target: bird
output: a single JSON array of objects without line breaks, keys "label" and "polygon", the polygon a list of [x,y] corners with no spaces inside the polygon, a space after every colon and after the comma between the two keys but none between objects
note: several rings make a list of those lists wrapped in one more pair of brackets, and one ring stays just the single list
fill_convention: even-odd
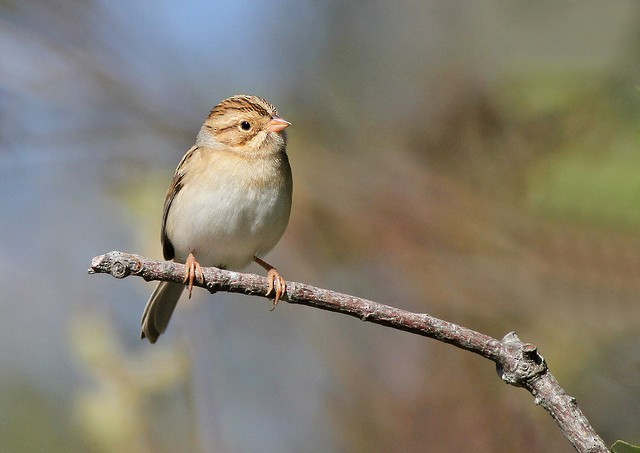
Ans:
[{"label": "bird", "polygon": [[277,269],[262,259],[280,240],[288,224],[291,209],[293,185],[292,172],[286,152],[287,139],[285,130],[292,124],[279,116],[275,106],[255,95],[237,94],[223,100],[212,109],[197,135],[195,143],[182,158],[177,167],[166,196],[162,215],[161,242],[165,260],[173,260],[187,265],[183,283],[160,282],[148,300],[141,319],[141,338],[153,343],[164,333],[179,299],[186,287],[190,298],[194,281],[204,282],[202,267],[215,267],[239,271],[254,261],[267,271],[268,284],[267,297],[274,291],[273,310],[286,291],[286,282]]}]

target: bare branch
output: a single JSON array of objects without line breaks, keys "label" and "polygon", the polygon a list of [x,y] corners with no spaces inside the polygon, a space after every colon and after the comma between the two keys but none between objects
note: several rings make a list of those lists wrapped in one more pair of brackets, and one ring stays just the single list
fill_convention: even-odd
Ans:
[{"label": "bare branch", "polygon": [[[296,282],[287,282],[286,295],[280,300],[345,314],[370,322],[428,337],[444,342],[477,354],[494,362],[500,376],[506,383],[527,389],[535,398],[535,402],[544,408],[553,417],[565,436],[578,452],[608,452],[603,441],[596,433],[577,405],[575,399],[567,394],[549,370],[546,363],[534,345],[522,342],[514,332],[508,333],[501,341],[464,327],[424,314],[414,313],[368,300]],[[88,273],[107,273],[119,278],[135,275],[147,280],[182,282],[185,274],[185,266],[179,263],[153,260],[137,255],[114,251],[94,258]],[[194,283],[212,292],[223,291],[265,297],[268,285],[267,279],[261,276],[212,268],[203,268],[205,283]]]}]

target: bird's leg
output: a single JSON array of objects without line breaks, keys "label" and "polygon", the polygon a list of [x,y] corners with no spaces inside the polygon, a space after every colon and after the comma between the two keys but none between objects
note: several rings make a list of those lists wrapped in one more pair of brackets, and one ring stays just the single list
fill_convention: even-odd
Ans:
[{"label": "bird's leg", "polygon": [[273,311],[277,305],[280,299],[286,292],[286,282],[275,268],[258,257],[254,256],[254,261],[263,268],[269,272],[267,276],[269,285],[266,294],[267,297],[275,289],[275,295],[271,311]]},{"label": "bird's leg", "polygon": [[183,283],[188,283],[188,288],[189,298],[191,298],[192,291],[194,280],[204,283],[204,275],[202,269],[200,265],[196,260],[192,252],[187,257],[186,263],[185,261],[186,271]]}]

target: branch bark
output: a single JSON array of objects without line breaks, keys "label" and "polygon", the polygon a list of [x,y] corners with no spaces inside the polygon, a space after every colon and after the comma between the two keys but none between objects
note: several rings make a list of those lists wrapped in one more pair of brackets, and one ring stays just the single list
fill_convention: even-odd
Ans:
[{"label": "branch bark", "polygon": [[[546,363],[533,344],[522,342],[514,332],[509,333],[499,340],[464,327],[424,314],[414,313],[372,301],[296,282],[287,282],[286,295],[280,300],[353,316],[359,319],[435,339],[479,355],[494,362],[499,375],[506,383],[527,389],[534,397],[535,403],[543,407],[554,419],[565,436],[578,452],[584,453],[607,452],[607,448],[581,411],[573,397],[569,396],[550,372]],[[185,274],[185,266],[179,263],[154,260],[138,255],[114,251],[94,258],[88,273],[106,273],[120,279],[133,274],[147,280],[182,282]],[[205,283],[198,282],[194,284],[212,292],[223,291],[265,297],[268,285],[267,279],[261,276],[212,268],[203,268]]]}]

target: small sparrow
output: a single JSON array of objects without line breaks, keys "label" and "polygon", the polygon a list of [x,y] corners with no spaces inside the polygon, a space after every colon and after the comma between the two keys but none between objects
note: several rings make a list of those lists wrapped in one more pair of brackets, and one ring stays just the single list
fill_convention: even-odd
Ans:
[{"label": "small sparrow", "polygon": [[177,168],[165,199],[162,221],[161,240],[165,259],[185,263],[187,268],[183,284],[166,282],[161,282],[151,296],[142,316],[140,337],[154,343],[165,330],[176,305],[186,285],[190,298],[194,280],[204,281],[201,266],[239,270],[254,261],[268,271],[269,286],[267,296],[275,290],[274,308],[286,290],[286,283],[275,268],[261,259],[273,248],[284,233],[289,220],[292,197],[292,175],[286,151],[286,129],[291,123],[279,117],[275,108],[265,100],[252,95],[235,95],[219,103],[210,113],[197,136],[195,144],[183,157]]}]

